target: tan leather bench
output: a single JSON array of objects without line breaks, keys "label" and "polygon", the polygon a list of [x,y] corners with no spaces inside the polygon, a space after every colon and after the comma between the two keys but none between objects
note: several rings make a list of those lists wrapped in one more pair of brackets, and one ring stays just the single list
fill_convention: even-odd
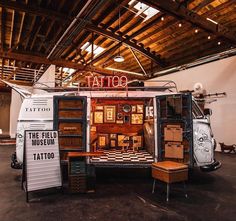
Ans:
[{"label": "tan leather bench", "polygon": [[188,180],[188,166],[184,164],[171,161],[164,161],[160,162],[154,163],[152,165],[152,176],[154,179],[152,193],[154,193],[155,189],[156,180],[159,180],[164,182],[167,183],[167,192],[166,201],[169,201],[170,184],[173,183],[179,182],[183,182],[184,183],[185,197],[187,198],[186,188],[185,181]]}]

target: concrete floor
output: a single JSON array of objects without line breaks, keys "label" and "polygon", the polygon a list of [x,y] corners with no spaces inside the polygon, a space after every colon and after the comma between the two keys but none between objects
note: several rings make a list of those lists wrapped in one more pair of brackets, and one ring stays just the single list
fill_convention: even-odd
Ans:
[{"label": "concrete floor", "polygon": [[193,172],[188,183],[188,199],[184,198],[181,185],[173,185],[171,192],[171,196],[169,204],[165,200],[165,185],[158,182],[155,194],[151,194],[152,184],[152,180],[147,171],[143,171],[138,175],[133,172],[127,171],[118,171],[121,173],[107,170],[98,172],[97,188],[96,193],[74,195],[68,194],[64,194],[53,191],[43,191],[39,193],[29,194],[32,202],[27,204],[25,201],[25,194],[21,189],[21,170],[10,169],[10,155],[14,150],[14,146],[0,146],[0,221],[48,221],[55,220],[59,221],[100,220],[104,221],[109,220],[118,221],[135,220],[133,221],[146,220],[175,220],[173,221],[188,220],[215,220],[235,220],[236,214],[236,154],[216,154],[217,159],[221,161],[223,165],[220,170],[210,173],[203,173],[196,169]]}]

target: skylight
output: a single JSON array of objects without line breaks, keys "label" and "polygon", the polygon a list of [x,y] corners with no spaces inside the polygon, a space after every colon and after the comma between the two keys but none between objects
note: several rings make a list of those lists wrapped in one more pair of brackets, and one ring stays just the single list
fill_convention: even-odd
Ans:
[{"label": "skylight", "polygon": [[70,74],[74,73],[76,70],[72,68],[63,67],[65,68],[62,69],[60,66],[59,71],[61,71],[61,69],[63,70],[62,71],[67,73]]},{"label": "skylight", "polygon": [[143,22],[144,22],[151,18],[155,15],[160,12],[160,11],[143,3],[139,2],[135,0],[131,0],[128,4],[131,6],[132,4],[134,9],[138,10],[137,14],[136,12],[136,16],[137,16],[143,13],[146,17],[145,17]]},{"label": "skylight", "polygon": [[[94,55],[96,56],[103,52],[105,49],[101,47],[94,44],[93,47],[93,51]],[[86,42],[81,48],[83,50],[88,51],[86,52],[91,53],[92,51],[92,44],[90,42]]]}]

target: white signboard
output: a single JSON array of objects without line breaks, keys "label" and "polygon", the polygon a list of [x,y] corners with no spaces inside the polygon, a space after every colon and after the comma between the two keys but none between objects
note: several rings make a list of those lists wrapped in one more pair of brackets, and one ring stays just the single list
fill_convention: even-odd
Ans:
[{"label": "white signboard", "polygon": [[31,97],[25,99],[22,105],[19,116],[19,120],[52,120],[53,118],[53,97]]},{"label": "white signboard", "polygon": [[58,140],[58,132],[50,130],[44,130],[42,131],[25,131],[25,162],[26,182],[27,192],[32,191],[49,188],[62,186],[61,174],[59,149]]}]

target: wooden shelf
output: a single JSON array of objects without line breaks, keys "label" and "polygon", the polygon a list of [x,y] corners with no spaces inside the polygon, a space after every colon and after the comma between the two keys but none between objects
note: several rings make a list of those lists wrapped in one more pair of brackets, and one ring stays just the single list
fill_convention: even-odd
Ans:
[{"label": "wooden shelf", "polygon": [[64,122],[79,123],[83,123],[83,118],[60,118],[59,117],[58,122]]},{"label": "wooden shelf", "polygon": [[83,109],[81,108],[59,108],[59,111],[71,111],[75,110],[79,111],[83,111]]}]

